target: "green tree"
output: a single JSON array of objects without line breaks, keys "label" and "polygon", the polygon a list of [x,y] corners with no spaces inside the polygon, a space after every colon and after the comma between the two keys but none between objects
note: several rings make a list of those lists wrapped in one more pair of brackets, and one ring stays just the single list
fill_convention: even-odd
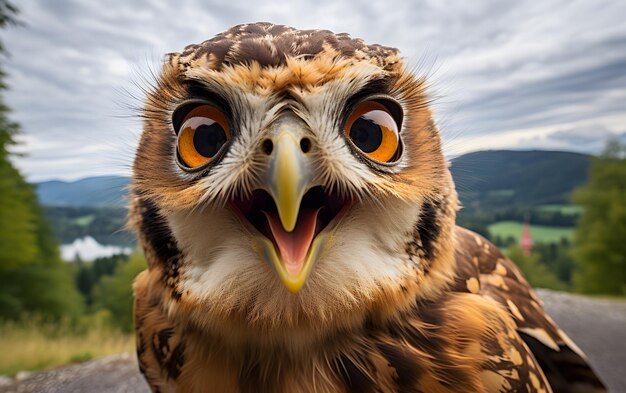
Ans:
[{"label": "green tree", "polygon": [[540,260],[544,262],[548,269],[555,274],[560,281],[571,287],[572,285],[572,274],[576,264],[571,255],[571,243],[567,238],[562,238],[559,242],[545,243],[536,243],[533,247],[534,252],[540,255]]},{"label": "green tree", "polygon": [[[44,218],[33,189],[10,162],[10,147],[15,144],[15,136],[19,130],[19,126],[8,118],[9,109],[0,95],[0,319],[15,319],[25,313],[35,313],[59,318],[63,315],[76,315],[81,312],[82,301],[73,284],[71,269],[60,260],[58,247]],[[0,0],[0,29],[15,24],[16,8],[6,0]],[[0,91],[6,89],[5,75],[0,65]],[[0,59],[4,60],[6,53],[0,40]]]},{"label": "green tree", "polygon": [[121,328],[126,331],[132,331],[133,327],[133,301],[132,284],[136,276],[146,268],[146,262],[143,254],[137,251],[125,262],[121,262],[116,266],[114,274],[109,276],[103,276],[93,289],[93,299],[95,309],[105,309],[110,311],[115,317],[114,322]]},{"label": "green tree", "polygon": [[117,265],[128,260],[128,256],[124,254],[119,254],[111,256],[98,258],[92,262],[84,262],[77,256],[74,263],[75,269],[75,281],[77,287],[83,296],[87,305],[90,306],[93,304],[93,298],[92,291],[94,286],[100,281],[103,276],[109,276],[113,274]]},{"label": "green tree", "polygon": [[573,256],[577,263],[577,270],[574,275],[575,288],[579,291],[586,293],[626,294],[626,145],[611,140],[602,156],[592,159],[590,178],[588,183],[574,193],[574,202],[584,206],[584,212],[576,229]]},{"label": "green tree", "polygon": [[568,287],[555,276],[541,260],[540,254],[534,252],[527,256],[523,252],[523,251],[519,245],[510,246],[507,252],[508,257],[513,260],[524,274],[529,283],[534,287],[538,287],[559,290],[564,290]]}]

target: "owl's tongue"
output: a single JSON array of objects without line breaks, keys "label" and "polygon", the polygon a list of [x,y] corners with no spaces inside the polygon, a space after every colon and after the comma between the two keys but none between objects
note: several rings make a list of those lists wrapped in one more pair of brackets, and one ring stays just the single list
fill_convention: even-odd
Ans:
[{"label": "owl's tongue", "polygon": [[264,212],[265,216],[267,217],[272,234],[279,249],[282,260],[288,273],[292,275],[298,275],[303,267],[306,256],[314,236],[317,217],[320,209],[310,209],[302,208],[299,214],[295,228],[292,232],[286,232],[279,218],[277,212]]}]

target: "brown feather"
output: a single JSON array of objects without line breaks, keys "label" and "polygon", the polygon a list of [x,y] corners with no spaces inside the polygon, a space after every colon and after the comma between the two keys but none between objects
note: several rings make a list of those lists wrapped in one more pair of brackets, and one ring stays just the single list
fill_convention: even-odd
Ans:
[{"label": "brown feather", "polygon": [[554,390],[560,392],[602,392],[606,390],[588,363],[585,356],[566,334],[561,330],[543,309],[542,302],[536,295],[516,265],[487,240],[480,236],[458,226],[456,230],[457,246],[456,250],[457,274],[454,290],[475,293],[496,301],[510,315],[520,336],[530,348],[547,377]]}]

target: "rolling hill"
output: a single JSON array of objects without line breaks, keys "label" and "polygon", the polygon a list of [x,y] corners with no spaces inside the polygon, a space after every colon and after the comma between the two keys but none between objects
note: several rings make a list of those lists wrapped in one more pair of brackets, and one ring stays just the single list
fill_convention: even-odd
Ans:
[{"label": "rolling hill", "polygon": [[590,160],[590,156],[571,152],[545,151],[483,151],[466,154],[452,160],[451,170],[461,202],[468,209],[489,209],[514,206],[532,206],[569,204],[572,191],[587,181]]},{"label": "rolling hill", "polygon": [[41,204],[45,206],[70,207],[91,207],[95,208],[108,207],[124,207],[126,189],[130,179],[126,177],[116,176],[100,176],[98,177],[91,177],[72,182],[68,182],[55,180],[42,182],[36,184],[38,198]]}]

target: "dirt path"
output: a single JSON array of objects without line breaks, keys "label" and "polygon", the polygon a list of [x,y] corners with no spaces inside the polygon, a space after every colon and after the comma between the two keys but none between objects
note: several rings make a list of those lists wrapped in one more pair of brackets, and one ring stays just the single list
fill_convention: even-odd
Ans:
[{"label": "dirt path", "polygon": [[[597,299],[538,289],[538,294],[545,302],[546,309],[558,324],[566,331],[588,356],[597,372],[613,393],[626,393],[626,318],[626,301]],[[139,373],[134,354],[122,354],[45,372],[30,374],[20,373],[14,378],[0,377],[0,393],[23,393],[27,392],[48,393],[149,393],[149,389]]]}]

